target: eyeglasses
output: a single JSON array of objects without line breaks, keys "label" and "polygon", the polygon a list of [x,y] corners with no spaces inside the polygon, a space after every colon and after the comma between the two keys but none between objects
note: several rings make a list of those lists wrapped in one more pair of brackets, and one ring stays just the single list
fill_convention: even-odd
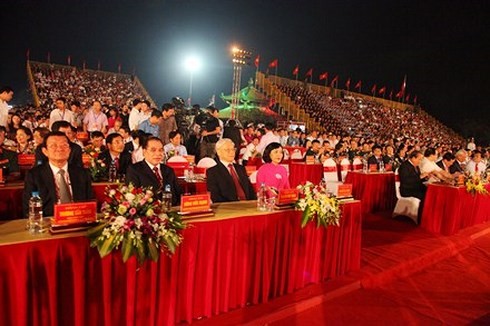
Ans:
[{"label": "eyeglasses", "polygon": [[67,149],[69,148],[69,144],[51,144],[46,147],[51,150],[62,149]]},{"label": "eyeglasses", "polygon": [[231,152],[233,152],[237,149],[233,148],[222,148],[222,151]]}]

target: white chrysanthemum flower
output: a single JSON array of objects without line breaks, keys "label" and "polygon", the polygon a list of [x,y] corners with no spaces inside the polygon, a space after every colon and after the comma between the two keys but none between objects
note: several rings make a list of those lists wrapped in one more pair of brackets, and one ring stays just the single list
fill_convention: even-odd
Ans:
[{"label": "white chrysanthemum flower", "polygon": [[130,202],[131,202],[135,199],[135,195],[131,193],[126,193],[125,195],[125,199]]}]

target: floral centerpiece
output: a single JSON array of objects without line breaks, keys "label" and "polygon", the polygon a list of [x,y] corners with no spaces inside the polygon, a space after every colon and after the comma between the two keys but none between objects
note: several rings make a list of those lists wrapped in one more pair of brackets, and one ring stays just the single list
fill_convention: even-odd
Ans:
[{"label": "floral centerpiece", "polygon": [[100,181],[108,177],[108,168],[106,164],[105,164],[103,160],[98,159],[100,152],[100,148],[95,148],[90,145],[85,147],[83,152],[88,158],[88,167],[91,177],[93,181]]},{"label": "floral centerpiece", "polygon": [[173,254],[182,241],[181,231],[187,226],[182,222],[180,215],[175,212],[164,212],[161,201],[153,199],[153,193],[150,189],[137,188],[131,185],[119,185],[116,189],[107,187],[105,192],[106,198],[102,207],[103,223],[89,230],[88,235],[91,247],[97,247],[100,256],[104,257],[116,249],[121,248],[122,259],[125,263],[134,254],[140,264],[149,259],[157,261],[162,251],[169,255]]},{"label": "floral centerpiece", "polygon": [[465,183],[466,189],[467,192],[473,195],[479,194],[484,195],[488,195],[488,193],[487,189],[486,189],[483,181],[478,174],[476,174],[466,179]]},{"label": "floral centerpiece", "polygon": [[332,225],[339,226],[341,213],[338,199],[334,195],[328,194],[324,186],[322,185],[315,185],[307,180],[306,184],[298,186],[301,198],[296,203],[296,207],[303,212],[302,216],[301,227],[305,227],[308,222],[316,220],[317,227],[322,226],[327,227]]}]

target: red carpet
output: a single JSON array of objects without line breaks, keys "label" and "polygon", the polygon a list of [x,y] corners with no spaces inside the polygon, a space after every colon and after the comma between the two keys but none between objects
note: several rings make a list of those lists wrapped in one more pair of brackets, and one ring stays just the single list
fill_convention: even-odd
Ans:
[{"label": "red carpet", "polygon": [[383,214],[366,216],[363,225],[363,231],[361,271],[356,275],[352,275],[318,284],[311,285],[291,295],[283,296],[263,305],[251,306],[205,320],[197,321],[197,325],[235,325],[239,324],[260,325],[375,325],[404,325],[439,324],[460,325],[464,324],[483,325],[490,325],[490,223],[469,228],[455,235],[447,237],[433,235],[415,226],[408,221],[394,220]]}]

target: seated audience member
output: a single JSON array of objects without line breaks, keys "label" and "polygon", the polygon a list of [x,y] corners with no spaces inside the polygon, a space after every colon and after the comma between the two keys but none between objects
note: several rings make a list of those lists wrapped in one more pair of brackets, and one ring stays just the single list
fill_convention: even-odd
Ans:
[{"label": "seated audience member", "polygon": [[134,186],[143,188],[150,187],[154,193],[156,198],[161,198],[161,194],[167,185],[169,185],[172,193],[172,202],[174,206],[180,204],[180,197],[182,192],[173,169],[162,163],[164,155],[163,143],[160,138],[151,136],[146,141],[143,145],[143,152],[144,160],[129,166],[126,175],[126,184],[132,183]]},{"label": "seated audience member", "polygon": [[287,141],[287,146],[290,146],[295,147],[300,146],[300,143],[299,134],[297,130],[294,130],[288,138]]},{"label": "seated audience member", "polygon": [[33,154],[35,150],[35,145],[33,141],[32,140],[32,133],[30,129],[24,126],[20,126],[16,131],[17,150],[15,151],[19,154]]},{"label": "seated audience member", "polygon": [[415,197],[423,200],[425,196],[426,191],[426,187],[423,183],[429,175],[428,173],[421,173],[419,166],[422,160],[423,156],[421,152],[417,151],[412,151],[409,155],[407,160],[404,161],[400,166],[398,171],[400,180],[400,192],[401,196],[406,197]]},{"label": "seated audience member", "polygon": [[33,135],[33,139],[36,148],[41,145],[42,145],[45,136],[50,132],[48,128],[44,127],[38,127],[34,129]]},{"label": "seated audience member", "polygon": [[258,156],[259,157],[261,156],[257,149],[258,143],[259,145],[259,141],[258,137],[254,137],[252,141],[246,146],[245,152],[242,158],[242,166],[246,166],[249,160],[254,158]]},{"label": "seated audience member", "polygon": [[286,168],[280,164],[283,158],[283,154],[284,148],[278,143],[274,142],[269,144],[265,149],[263,155],[263,159],[266,164],[262,165],[259,169],[257,173],[257,185],[261,185],[263,183],[267,186],[276,190],[289,189],[290,187],[288,178],[288,174]]},{"label": "seated audience member", "polygon": [[83,150],[84,146],[83,143],[77,137],[77,128],[72,125],[71,126],[71,130],[67,132],[67,135],[69,139],[72,143],[76,144],[82,148]]},{"label": "seated audience member", "polygon": [[385,158],[382,152],[382,147],[378,145],[374,145],[372,148],[372,154],[368,159],[368,164],[371,165],[375,164],[377,168],[378,171],[380,163],[386,164],[389,162],[389,158]]},{"label": "seated audience member", "polygon": [[118,131],[118,132],[123,138],[124,143],[126,144],[132,141],[131,135],[131,131],[130,131],[129,127],[123,125]]},{"label": "seated audience member", "polygon": [[427,174],[432,174],[433,177],[428,181],[437,181],[437,179],[443,181],[448,181],[452,179],[451,173],[445,171],[441,167],[436,164],[437,155],[434,148],[427,148],[424,153],[424,157],[420,164],[420,170],[422,174],[426,173]]},{"label": "seated audience member", "polygon": [[133,164],[137,162],[141,161],[144,159],[143,152],[143,146],[142,146],[146,140],[148,136],[147,134],[140,130],[133,130],[131,133],[131,141],[125,144],[125,151],[131,154]]},{"label": "seated audience member", "polygon": [[259,144],[257,148],[260,153],[263,153],[264,150],[267,145],[273,142],[280,142],[280,138],[278,135],[274,134],[274,124],[270,123],[266,123],[265,126],[265,133],[261,138]]},{"label": "seated audience member", "polygon": [[[119,133],[120,129],[121,130],[123,122],[123,121],[120,117],[116,119],[114,123],[114,126],[108,130],[108,134],[115,133]],[[123,137],[124,139],[124,136]]]},{"label": "seated audience member", "polygon": [[167,155],[167,157],[171,157],[175,155],[178,155],[183,156],[187,155],[187,150],[184,145],[181,144],[182,136],[178,131],[171,131],[168,135],[170,142],[162,148],[165,150],[165,155]]},{"label": "seated audience member", "polygon": [[325,148],[321,147],[320,141],[316,139],[315,139],[311,141],[311,147],[307,149],[307,150],[305,153],[304,159],[306,162],[306,157],[309,156],[314,156],[315,160],[316,161],[320,161],[320,159]]},{"label": "seated audience member", "polygon": [[482,155],[480,151],[478,150],[474,150],[471,156],[471,160],[467,163],[466,167],[466,171],[472,174],[485,172],[484,171],[486,170],[486,166],[482,161]]},{"label": "seated audience member", "polygon": [[92,147],[100,152],[103,152],[105,149],[106,151],[106,146],[104,145],[105,139],[104,135],[102,132],[98,131],[95,131],[90,134],[90,140]]},{"label": "seated audience member", "polygon": [[162,117],[162,113],[158,110],[157,109],[153,109],[149,118],[143,121],[139,124],[139,130],[141,130],[155,137],[159,137],[160,132],[159,131],[159,122]]},{"label": "seated audience member", "polygon": [[108,168],[108,173],[112,164],[116,169],[118,176],[126,175],[127,169],[132,162],[131,154],[124,150],[124,145],[123,141],[122,136],[117,133],[114,133],[107,136],[106,143],[107,149],[98,156],[98,159],[103,160]]},{"label": "seated audience member", "polygon": [[244,167],[235,163],[234,164],[235,148],[233,141],[224,137],[216,143],[216,150],[218,157],[216,166],[212,167],[207,170],[207,188],[211,194],[211,198],[213,202],[224,202],[256,199],[255,191],[248,177]]},{"label": "seated audience member", "polygon": [[[82,148],[78,145],[70,141],[69,142],[70,149],[68,161],[70,165],[75,165],[79,167],[83,167],[82,154]],[[65,134],[69,139],[68,135],[71,131],[71,125],[67,121],[61,120],[54,123],[53,122],[52,129],[53,132],[61,132]],[[35,154],[37,165],[48,162],[48,158],[44,155],[44,151],[42,150],[42,146],[38,146],[35,151]]]},{"label": "seated audience member", "polygon": [[11,175],[12,177],[18,176],[19,168],[18,164],[17,153],[8,149],[4,147],[4,143],[6,136],[7,132],[5,126],[0,126],[0,168],[2,168],[4,177]]},{"label": "seated audience member", "polygon": [[450,173],[450,168],[452,164],[453,164],[455,160],[455,157],[451,152],[447,152],[443,155],[442,160],[441,160],[436,163],[440,168],[448,173]]},{"label": "seated audience member", "polygon": [[461,149],[456,152],[455,157],[456,159],[450,168],[450,172],[451,174],[458,173],[464,173],[466,165],[467,153],[466,151]]},{"label": "seated audience member", "polygon": [[24,216],[28,215],[29,199],[33,191],[38,191],[43,203],[43,212],[44,216],[52,216],[54,213],[54,205],[58,203],[65,203],[92,200],[93,198],[90,174],[86,169],[69,163],[70,151],[70,141],[64,132],[56,131],[47,135],[42,145],[42,154],[47,157],[47,162],[35,167],[28,171],[25,180],[23,198],[23,210]]}]

